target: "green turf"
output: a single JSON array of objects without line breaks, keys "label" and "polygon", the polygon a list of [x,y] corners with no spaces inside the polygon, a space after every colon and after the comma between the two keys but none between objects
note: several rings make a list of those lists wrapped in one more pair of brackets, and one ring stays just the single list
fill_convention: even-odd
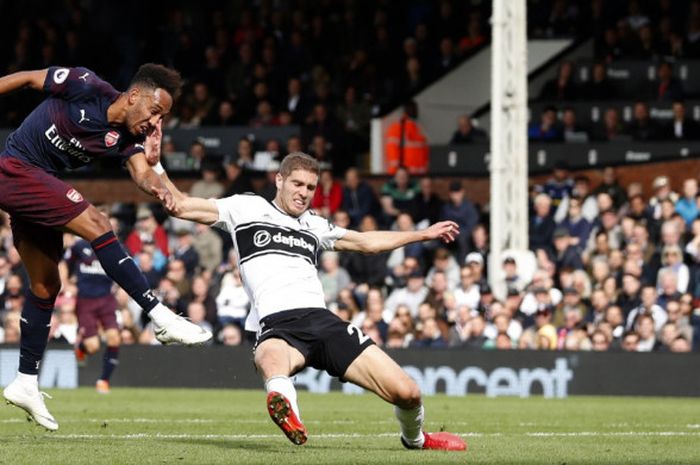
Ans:
[{"label": "green turf", "polygon": [[0,465],[79,464],[269,464],[273,465],[304,464],[446,464],[450,463],[501,464],[700,464],[700,399],[580,397],[559,400],[499,398],[495,399],[472,395],[462,398],[438,396],[426,398],[427,431],[446,429],[463,435],[470,445],[467,453],[452,453],[402,450],[397,437],[397,427],[391,407],[372,396],[316,395],[300,392],[300,402],[310,438],[306,445],[297,447],[287,441],[269,419],[265,411],[263,391],[144,389],[116,389],[108,396],[98,395],[91,388],[72,391],[50,391],[54,398],[46,402],[61,425],[57,433],[46,433],[24,420],[23,412],[14,407],[0,405]]}]

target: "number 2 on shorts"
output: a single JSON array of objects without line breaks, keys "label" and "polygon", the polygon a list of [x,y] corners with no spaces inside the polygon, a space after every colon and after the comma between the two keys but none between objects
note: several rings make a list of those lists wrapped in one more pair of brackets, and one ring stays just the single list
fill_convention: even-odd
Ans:
[{"label": "number 2 on shorts", "polygon": [[358,339],[359,341],[360,346],[370,338],[369,336],[363,334],[361,330],[355,325],[351,323],[347,325],[347,331],[349,335],[352,335],[354,330],[357,334]]}]

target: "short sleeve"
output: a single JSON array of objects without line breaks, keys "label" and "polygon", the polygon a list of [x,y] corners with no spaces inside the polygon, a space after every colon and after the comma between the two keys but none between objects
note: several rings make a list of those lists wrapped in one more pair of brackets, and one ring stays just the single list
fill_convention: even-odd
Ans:
[{"label": "short sleeve", "polygon": [[313,215],[309,220],[311,232],[318,238],[322,249],[327,250],[333,250],[335,242],[343,237],[348,231],[344,228],[337,226],[328,220],[322,217]]},{"label": "short sleeve", "polygon": [[235,227],[240,221],[242,214],[244,201],[247,196],[239,194],[220,199],[214,199],[219,212],[219,220],[212,225],[212,226],[230,233],[234,231]]},{"label": "short sleeve", "polygon": [[58,97],[68,100],[76,99],[97,92],[103,92],[107,93],[110,89],[113,91],[110,85],[96,76],[94,72],[82,67],[73,68],[57,67],[49,67],[44,86],[44,91]]},{"label": "short sleeve", "polygon": [[[132,156],[138,153],[145,153],[145,145],[144,147],[145,140],[145,136],[140,136],[139,140],[127,144],[126,147],[121,150],[120,155],[123,159],[127,159]],[[105,136],[105,145],[109,144],[108,143],[109,133]]]}]

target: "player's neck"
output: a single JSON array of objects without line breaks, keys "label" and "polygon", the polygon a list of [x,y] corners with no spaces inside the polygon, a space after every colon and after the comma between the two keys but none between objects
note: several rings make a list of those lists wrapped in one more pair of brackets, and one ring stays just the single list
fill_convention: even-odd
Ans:
[{"label": "player's neck", "polygon": [[123,124],[126,120],[126,112],[127,104],[126,106],[127,94],[123,93],[107,108],[107,119],[109,124],[115,126]]}]

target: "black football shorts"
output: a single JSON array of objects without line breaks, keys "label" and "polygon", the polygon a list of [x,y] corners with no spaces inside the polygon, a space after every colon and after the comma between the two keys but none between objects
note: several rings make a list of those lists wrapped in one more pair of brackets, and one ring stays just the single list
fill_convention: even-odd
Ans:
[{"label": "black football shorts", "polygon": [[343,376],[350,365],[367,347],[374,344],[370,337],[365,335],[357,326],[341,319],[327,309],[321,308],[303,308],[279,312],[268,316],[261,320],[261,329],[256,343],[256,347],[266,340],[272,338],[280,338],[301,352],[305,358],[307,366],[326,371],[332,376],[339,377],[343,382]]}]

